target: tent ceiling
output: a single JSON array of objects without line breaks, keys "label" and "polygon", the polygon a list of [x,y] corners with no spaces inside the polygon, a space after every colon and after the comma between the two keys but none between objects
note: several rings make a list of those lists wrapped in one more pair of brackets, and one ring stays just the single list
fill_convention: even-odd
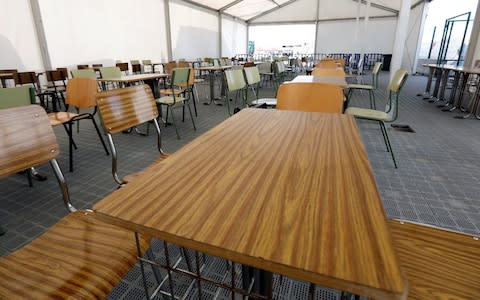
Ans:
[{"label": "tent ceiling", "polygon": [[[323,21],[326,17],[335,19],[342,18],[351,18],[356,16],[358,1],[362,1],[362,7],[365,7],[366,2],[365,0],[188,0],[186,1],[192,3],[215,10],[250,23],[265,16],[268,19],[269,14],[276,14],[280,10],[286,10],[291,11],[290,6],[295,7],[302,7],[302,10],[294,10],[295,16],[282,20],[275,21],[293,21],[306,20],[315,21],[311,19],[312,11],[314,16],[317,8],[317,1],[320,3],[319,19]],[[371,0],[372,16],[396,16],[401,4],[401,0]],[[293,5],[297,2],[305,2],[301,5]],[[298,15],[305,15],[306,18],[299,17]]]}]

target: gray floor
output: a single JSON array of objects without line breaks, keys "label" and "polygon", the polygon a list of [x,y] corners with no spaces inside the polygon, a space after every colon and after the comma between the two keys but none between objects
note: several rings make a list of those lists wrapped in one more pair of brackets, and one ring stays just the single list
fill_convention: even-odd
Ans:
[{"label": "gray floor", "polygon": [[[441,112],[436,105],[422,100],[415,95],[425,89],[426,78],[421,76],[410,76],[402,93],[398,123],[411,125],[415,132],[411,133],[389,129],[392,145],[400,167],[395,170],[390,155],[386,151],[379,127],[375,122],[358,121],[359,126],[377,182],[388,217],[411,220],[480,236],[480,177],[476,175],[480,168],[480,121],[472,119],[462,120],[452,118],[459,113]],[[0,180],[0,225],[8,231],[0,239],[0,255],[5,255],[24,245],[39,235],[66,214],[57,185],[49,165],[37,168],[49,177],[46,182],[34,182],[34,187],[28,187],[25,175],[14,175]],[[56,131],[62,152],[59,158],[60,165],[65,172],[73,202],[78,207],[87,208],[116,189],[110,170],[110,157],[106,156],[91,125],[82,120],[79,133],[73,136],[79,148],[74,153],[75,172],[68,172],[68,139],[63,129],[57,127]],[[177,141],[173,127],[162,127],[162,132],[164,147],[167,152],[173,152],[227,118],[226,107],[214,105],[203,105],[208,91],[208,85],[199,86],[200,100],[198,107],[197,131],[193,130],[190,118],[186,118],[185,123],[179,122],[179,128],[182,139]],[[118,146],[120,175],[124,175],[144,168],[158,156],[154,136],[145,137],[134,134],[119,134],[113,138]],[[144,297],[138,265],[111,294],[110,299],[136,299]],[[287,299],[303,298],[308,289],[307,284],[288,279],[280,285],[276,276],[275,291],[280,298]],[[376,94],[378,108],[385,104],[388,73],[381,73],[380,78],[380,87]],[[317,288],[317,299],[339,299],[338,292],[326,289]],[[367,94],[355,93],[351,106],[367,106]],[[208,272],[219,272],[218,259],[208,257]],[[272,96],[272,89],[267,87],[260,96]],[[186,298],[197,298],[193,293]]]}]

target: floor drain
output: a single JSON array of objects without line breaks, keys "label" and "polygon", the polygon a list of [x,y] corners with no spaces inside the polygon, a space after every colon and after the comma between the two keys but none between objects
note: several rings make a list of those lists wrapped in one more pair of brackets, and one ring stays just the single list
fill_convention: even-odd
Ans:
[{"label": "floor drain", "polygon": [[403,124],[391,124],[391,127],[395,130],[404,132],[408,132],[415,133],[415,132],[409,125]]}]

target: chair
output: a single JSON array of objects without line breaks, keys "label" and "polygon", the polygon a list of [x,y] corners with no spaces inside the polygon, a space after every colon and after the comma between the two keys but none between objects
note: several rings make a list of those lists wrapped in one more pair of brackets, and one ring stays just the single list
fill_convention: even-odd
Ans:
[{"label": "chair", "polygon": [[405,221],[389,220],[388,223],[397,255],[409,283],[408,299],[477,299],[480,294],[480,273],[478,269],[478,261],[480,261],[480,241],[476,238],[460,233],[445,230],[427,225],[411,223]]},{"label": "chair", "polygon": [[[67,83],[66,103],[73,106],[78,109],[88,109],[96,106],[96,101],[97,85],[96,80],[89,78],[73,78]],[[98,127],[94,118],[95,110],[94,113],[82,113],[62,112],[50,113],[48,117],[52,126],[63,125],[69,137],[69,167],[70,172],[73,172],[73,151],[72,147],[74,147],[72,126],[73,122],[85,119],[90,119],[94,125],[95,129],[107,155],[109,155],[109,153]]]},{"label": "chair", "polygon": [[393,152],[385,125],[385,122],[392,122],[396,120],[398,116],[398,101],[401,90],[408,76],[407,70],[399,69],[395,73],[388,87],[388,98],[385,111],[381,111],[370,109],[354,107],[350,107],[345,110],[346,114],[354,115],[356,118],[374,121],[378,121],[387,149],[391,154],[396,169],[397,165]]},{"label": "chair", "polygon": [[[170,83],[170,88],[166,89],[160,90],[160,93],[166,95],[156,99],[157,104],[161,106],[166,106],[167,108],[166,120],[168,120],[168,115],[170,111],[172,118],[172,122],[175,128],[178,140],[180,138],[173,111],[174,108],[182,107],[184,109],[186,105],[189,111],[193,126],[194,130],[196,130],[196,128],[189,102],[190,99],[187,95],[189,94],[182,88],[189,84],[188,83],[191,69],[187,68],[175,68],[172,72]],[[184,94],[184,97],[179,95]]]},{"label": "chair", "polygon": [[174,69],[178,67],[176,62],[172,61],[174,62],[169,62],[164,64],[164,73],[171,75],[173,70]]},{"label": "chair", "polygon": [[129,71],[128,63],[116,63],[116,67],[118,67],[123,74],[128,75]]},{"label": "chair", "polygon": [[92,68],[95,68],[93,69],[98,68],[104,67],[103,66],[103,64],[92,64]]},{"label": "chair", "polygon": [[[134,265],[137,259],[137,251],[132,232],[100,221],[92,210],[77,210],[70,201],[67,184],[56,159],[60,152],[55,135],[50,125],[44,109],[36,105],[30,105],[0,110],[0,173],[1,178],[29,168],[49,162],[58,180],[64,203],[70,213],[33,241],[12,253],[0,258],[0,299],[104,299]],[[140,256],[149,245],[149,240],[141,238],[140,243]]]},{"label": "chair", "polygon": [[71,70],[72,79],[73,78],[87,78],[96,79],[97,77],[96,72],[92,69],[78,69],[76,70]]},{"label": "chair", "polygon": [[[250,101],[250,105],[256,105],[265,104],[268,106],[275,106],[276,104],[276,98],[261,98],[260,100],[258,96],[260,85],[261,80],[259,71],[257,67],[253,66],[254,67],[244,67],[244,71],[246,80],[247,81],[247,85],[251,88],[256,100]],[[248,97],[248,93],[247,91],[247,95]]]},{"label": "chair", "polygon": [[161,161],[167,157],[161,146],[161,135],[157,120],[158,116],[158,112],[152,92],[148,85],[138,85],[125,88],[101,92],[97,94],[96,99],[103,127],[107,135],[107,139],[112,153],[112,175],[117,184],[124,185],[130,181],[135,177],[130,175],[120,179],[117,169],[117,151],[112,136],[129,128],[148,122],[152,120],[157,133],[157,145],[160,155],[156,162]]},{"label": "chair", "polygon": [[[152,73],[154,72],[154,68],[152,63],[151,60],[142,60],[142,65],[144,74],[145,73]],[[147,67],[149,68],[144,68]]]},{"label": "chair", "polygon": [[[122,73],[120,69],[121,68],[114,66],[116,67],[103,67],[99,69],[101,78],[106,79],[111,79],[120,78],[122,77]],[[106,90],[109,84],[112,88],[117,88],[119,87],[118,83],[112,82],[111,83],[107,84],[104,82],[102,82],[102,90]]]},{"label": "chair", "polygon": [[[15,85],[13,75],[19,71],[16,69],[3,69],[1,70],[0,71],[0,76],[1,74],[0,81],[1,85],[0,87],[3,88],[11,87]],[[7,84],[7,80],[9,81],[13,81],[13,85],[9,86],[9,84]]]},{"label": "chair", "polygon": [[283,62],[284,61],[278,61],[273,64],[274,82],[275,90],[277,91],[279,86],[285,81],[285,66]]},{"label": "chair", "polygon": [[272,63],[268,62],[262,62],[264,63],[260,63],[257,67],[259,71],[262,81],[272,81],[273,83],[274,74],[272,70]]},{"label": "chair", "polygon": [[47,108],[46,100],[45,102],[46,97],[50,97],[52,101],[52,107],[53,111],[57,111],[57,100],[56,93],[52,91],[46,91],[41,89],[37,76],[35,72],[19,72],[13,74],[14,80],[16,86],[24,86],[22,85],[32,86],[35,90],[35,95],[39,98],[41,106]]},{"label": "chair", "polygon": [[334,85],[315,83],[296,83],[290,82],[282,84],[279,88],[277,98],[277,104],[276,108],[280,110],[288,110],[312,112],[319,112],[342,113],[343,107],[343,100],[344,96],[341,87]]},{"label": "chair", "polygon": [[372,84],[370,85],[356,84],[349,84],[347,87],[348,91],[347,95],[347,99],[350,99],[351,95],[352,95],[354,90],[365,90],[369,92],[370,106],[370,108],[375,109],[376,109],[375,99],[375,95],[374,93],[377,88],[378,84],[378,77],[382,64],[382,62],[376,62],[373,68],[372,73]]},{"label": "chair", "polygon": [[33,104],[35,104],[35,91],[33,87],[29,86],[18,86],[20,87],[6,88],[0,88],[0,109],[4,109]]},{"label": "chair", "polygon": [[347,76],[346,75],[343,69],[335,68],[314,68],[312,71],[312,76],[323,77],[339,77],[344,78]]},{"label": "chair", "polygon": [[134,74],[138,74],[142,73],[142,70],[141,65],[139,60],[132,60],[130,61],[132,68],[132,73]]},{"label": "chair", "polygon": [[238,97],[240,96],[243,105],[247,107],[247,86],[244,75],[242,69],[230,69],[225,71],[225,76],[227,91],[226,99],[227,105],[227,111],[228,115],[233,115],[230,111],[230,97],[231,93],[235,92],[235,105]]},{"label": "chair", "polygon": [[89,65],[87,64],[80,64],[82,65],[77,65],[77,68],[78,70],[87,69],[89,68]]},{"label": "chair", "polygon": [[51,70],[45,72],[48,84],[47,85],[45,90],[50,92],[54,92],[57,98],[61,98],[64,105],[65,105],[65,98],[64,94],[66,90],[66,80],[68,79],[68,75],[66,71],[66,68],[61,68],[63,69]]}]

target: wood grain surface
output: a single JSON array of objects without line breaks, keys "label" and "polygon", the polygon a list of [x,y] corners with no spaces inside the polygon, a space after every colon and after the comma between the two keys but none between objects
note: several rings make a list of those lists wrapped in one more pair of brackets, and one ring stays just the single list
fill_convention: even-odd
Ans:
[{"label": "wood grain surface", "polygon": [[105,91],[97,94],[97,103],[104,129],[109,133],[113,134],[144,123],[158,117],[158,112],[152,92],[148,85],[138,85],[125,88]]},{"label": "wood grain surface", "polygon": [[294,83],[301,83],[299,82],[308,83],[319,83],[337,85],[344,88],[348,86],[348,84],[345,79],[345,77],[331,76],[314,76],[304,75],[300,75],[295,77],[292,81]]},{"label": "wood grain surface", "polygon": [[98,216],[106,221],[180,245],[248,265],[326,286],[381,299],[404,299],[406,295],[406,284],[393,248],[382,205],[369,162],[354,119],[349,116],[337,114],[297,112],[260,109],[245,109],[196,139],[141,175],[125,187],[109,195],[94,206]]},{"label": "wood grain surface", "polygon": [[396,221],[388,221],[398,256],[407,275],[410,285],[408,299],[422,300],[427,299],[480,299],[480,273],[478,265],[480,258],[480,241],[468,235],[452,232],[417,224],[403,223]]},{"label": "wood grain surface", "polygon": [[41,107],[37,105],[29,105],[13,108],[0,110],[0,130],[2,131],[0,137],[0,177],[3,177],[49,161],[49,160],[58,156],[60,151],[55,135],[49,123],[45,110]]},{"label": "wood grain surface", "polygon": [[343,90],[337,85],[315,83],[295,83],[292,82],[281,84],[277,93],[277,103],[276,108],[280,110],[289,110],[311,112],[319,112],[342,113],[343,111],[344,97]]},{"label": "wood grain surface", "polygon": [[[102,299],[109,294],[113,287],[118,284],[136,262],[136,249],[133,233],[97,220],[94,215],[86,215],[80,211],[67,215],[45,233],[26,246],[5,257],[0,258],[0,299]],[[142,247],[144,251],[148,245],[147,240],[142,240]]]},{"label": "wood grain surface", "polygon": [[162,78],[170,76],[168,74],[160,73],[151,73],[149,74],[140,74],[128,75],[124,75],[118,78],[105,78],[97,79],[97,81],[104,82],[123,82],[125,83],[136,82],[144,80],[148,80]]}]

